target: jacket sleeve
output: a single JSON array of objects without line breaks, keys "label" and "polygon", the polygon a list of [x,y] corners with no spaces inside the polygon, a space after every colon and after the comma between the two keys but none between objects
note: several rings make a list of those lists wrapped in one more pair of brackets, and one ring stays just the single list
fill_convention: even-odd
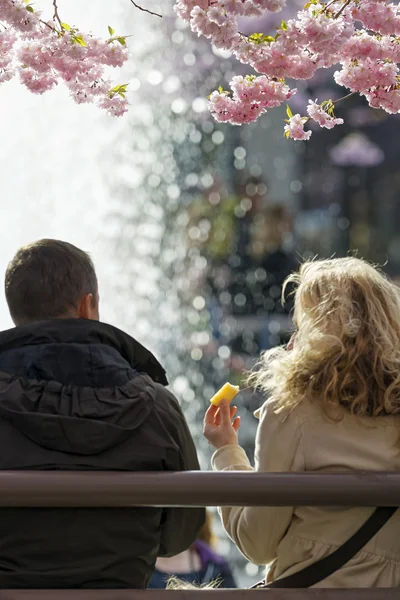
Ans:
[{"label": "jacket sleeve", "polygon": [[[222,447],[213,455],[212,462],[213,469],[218,471],[231,470],[244,470],[262,472],[277,472],[300,471],[305,470],[301,439],[301,428],[294,411],[284,418],[280,415],[275,414],[269,401],[260,410],[260,422],[257,430],[255,452],[255,469],[251,465],[244,451],[239,445],[230,445]],[[287,531],[293,515],[294,507],[223,507],[219,510],[225,530],[248,560],[259,565],[265,565],[273,561],[276,557],[278,546]]]},{"label": "jacket sleeve", "polygon": [[[173,556],[189,548],[197,538],[200,530],[205,521],[205,508],[165,508],[163,512],[161,527],[160,543],[158,555],[162,557]],[[168,390],[162,387],[163,399],[169,407],[166,425],[177,446],[180,450],[179,463],[174,470],[187,471],[200,470],[196,449],[185,418],[177,400]]]}]

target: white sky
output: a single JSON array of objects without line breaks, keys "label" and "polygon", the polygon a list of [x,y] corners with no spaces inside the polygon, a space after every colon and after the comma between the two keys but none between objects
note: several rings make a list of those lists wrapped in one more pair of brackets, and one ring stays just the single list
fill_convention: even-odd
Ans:
[{"label": "white sky", "polygon": [[[109,207],[107,181],[107,162],[104,158],[110,150],[109,145],[115,134],[130,121],[128,115],[118,119],[104,116],[100,110],[90,105],[76,105],[62,86],[41,96],[33,95],[22,87],[17,80],[0,84],[0,112],[2,116],[2,142],[0,146],[1,197],[0,204],[1,227],[0,246],[0,276],[2,277],[7,264],[19,246],[43,237],[64,239],[91,252],[97,267],[103,300],[102,319],[116,324],[112,306],[112,266],[101,235],[102,222]],[[99,36],[107,33],[107,24],[126,34],[121,24],[123,14],[130,10],[129,0],[59,0],[59,13],[64,22],[77,25],[83,30],[90,30]],[[12,326],[2,289],[0,295],[0,330]],[[51,0],[37,0],[34,6],[41,7],[51,17]],[[144,17],[135,8],[131,7],[139,19]],[[113,74],[119,83],[119,73],[116,69]]]}]

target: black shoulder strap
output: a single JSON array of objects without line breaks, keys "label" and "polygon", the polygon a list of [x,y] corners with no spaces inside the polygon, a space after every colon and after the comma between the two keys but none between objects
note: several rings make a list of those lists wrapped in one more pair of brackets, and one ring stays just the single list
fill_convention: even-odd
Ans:
[{"label": "black shoulder strap", "polygon": [[371,516],[351,538],[331,554],[317,562],[302,570],[289,576],[277,580],[267,585],[268,588],[308,588],[323,580],[341,568],[363,548],[386,523],[396,511],[398,507],[380,507],[375,510]]}]

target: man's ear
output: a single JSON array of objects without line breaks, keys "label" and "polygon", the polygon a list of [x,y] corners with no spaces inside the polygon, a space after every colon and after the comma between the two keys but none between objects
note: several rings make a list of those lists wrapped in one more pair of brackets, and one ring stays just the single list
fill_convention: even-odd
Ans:
[{"label": "man's ear", "polygon": [[93,320],[99,320],[99,316],[98,303],[96,299],[94,298],[93,294],[87,294],[81,298],[78,308],[78,318]]}]

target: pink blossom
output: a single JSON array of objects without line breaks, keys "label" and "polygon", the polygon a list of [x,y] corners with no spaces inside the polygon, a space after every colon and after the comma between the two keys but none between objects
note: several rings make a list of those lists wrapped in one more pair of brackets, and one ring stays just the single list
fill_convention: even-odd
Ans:
[{"label": "pink blossom", "polygon": [[372,108],[382,109],[391,114],[396,114],[400,112],[400,90],[396,88],[389,91],[382,89],[377,89],[375,88],[365,94],[367,100],[369,104]]},{"label": "pink blossom", "polygon": [[365,29],[371,30],[382,34],[395,35],[400,35],[400,16],[398,4],[388,3],[384,0],[363,0],[354,7],[352,12],[354,19],[361,21]]},{"label": "pink blossom", "polygon": [[207,17],[210,22],[216,24],[221,27],[225,25],[229,19],[228,13],[220,6],[216,6],[210,8],[207,12]]},{"label": "pink blossom", "polygon": [[121,67],[128,58],[128,51],[125,45],[115,38],[102,40],[77,29],[62,28],[57,21],[45,21],[40,12],[23,0],[0,0],[0,22],[4,28],[0,33],[0,83],[9,80],[18,74],[22,84],[33,93],[42,94],[54,88],[60,81],[66,83],[75,101],[79,103],[86,102],[94,102],[109,113],[118,116],[125,112],[127,101],[120,96],[110,98],[109,91],[113,86],[104,76],[105,67]]},{"label": "pink blossom", "polygon": [[173,8],[181,19],[188,21],[190,20],[191,11],[197,6],[204,10],[208,8],[209,3],[208,0],[178,0]]},{"label": "pink blossom", "polygon": [[232,97],[226,92],[215,91],[211,95],[209,101],[209,109],[216,119],[221,122],[229,122],[233,124],[238,125],[255,121],[258,117],[268,109],[278,106],[289,99],[298,90],[292,89],[283,82],[273,80],[265,76],[253,77],[246,77],[236,76],[230,83],[232,91]]},{"label": "pink blossom", "polygon": [[102,60],[103,64],[114,67],[121,67],[125,63],[128,58],[128,51],[126,46],[111,44],[106,46],[102,56]]},{"label": "pink blossom", "polygon": [[307,112],[311,119],[318,123],[322,128],[332,129],[334,126],[339,125],[344,123],[343,119],[334,117],[330,115],[324,110],[322,106],[317,104],[317,100],[315,101],[309,100],[309,104],[307,108]]},{"label": "pink blossom", "polygon": [[11,29],[7,29],[7,30],[0,32],[0,54],[11,52],[17,39],[16,32]]},{"label": "pink blossom", "polygon": [[249,17],[257,17],[262,15],[264,9],[257,2],[253,0],[224,0],[222,3],[223,8],[227,13],[232,14]]},{"label": "pink blossom", "polygon": [[[398,66],[400,59],[400,38],[395,36],[400,36],[400,11],[398,3],[391,3],[387,0],[354,0],[346,3],[342,0],[313,2],[305,6],[294,18],[282,23],[275,36],[266,37],[259,34],[247,36],[240,33],[237,24],[237,17],[256,15],[261,16],[267,13],[281,10],[286,3],[282,0],[215,0],[211,3],[207,0],[178,0],[176,7],[178,14],[187,21],[194,32],[208,37],[213,44],[234,54],[239,61],[252,67],[260,77],[234,77],[231,83],[231,93],[214,92],[210,98],[210,109],[216,120],[238,124],[253,121],[268,109],[277,106],[295,92],[286,85],[285,78],[308,81],[320,70],[339,65],[333,77],[336,82],[354,92],[364,96],[372,107],[382,109],[389,113],[400,112],[400,76]],[[288,136],[297,139],[309,139],[311,131],[304,132],[304,125],[310,118],[322,127],[330,129],[344,121],[325,110],[327,105],[310,101],[307,109],[308,117],[293,116],[284,129]]]},{"label": "pink blossom", "polygon": [[301,117],[299,113],[289,118],[289,121],[287,125],[285,125],[284,129],[286,136],[296,141],[309,140],[312,134],[312,131],[304,131],[304,126],[307,121],[307,117]]},{"label": "pink blossom", "polygon": [[38,94],[42,94],[48,91],[57,85],[57,78],[50,74],[40,75],[32,69],[28,68],[20,70],[20,78],[22,83],[32,92]]},{"label": "pink blossom", "polygon": [[354,32],[354,24],[350,16],[350,10],[344,11],[338,19],[332,18],[330,11],[324,12],[324,4],[314,4],[299,12],[297,18],[291,24],[291,28],[301,33],[299,37],[303,45],[307,45],[308,50],[315,54],[323,52],[336,53],[345,40],[351,37]]},{"label": "pink blossom", "polygon": [[276,12],[280,12],[286,5],[286,0],[253,0],[253,2],[257,7],[257,5],[265,11]]},{"label": "pink blossom", "polygon": [[11,68],[0,66],[0,83],[4,82],[9,81],[15,76],[15,70]]},{"label": "pink blossom", "polygon": [[289,99],[292,95],[296,93],[297,89],[291,89],[283,82],[273,80],[265,76],[253,77],[248,77],[236,76],[230,83],[233,93],[233,97],[234,101],[251,102],[259,102],[263,108],[270,108],[278,106]]},{"label": "pink blossom", "polygon": [[261,104],[261,103],[250,100],[244,102],[237,99],[233,99],[222,93],[216,91],[211,94],[209,101],[209,109],[217,121],[222,122],[229,122],[236,125],[240,125],[256,121],[261,113],[265,112],[265,110]]},{"label": "pink blossom", "polygon": [[[309,81],[323,69],[338,66],[333,78],[338,84],[366,98],[370,106],[392,114],[400,112],[400,4],[386,0],[317,0],[307,4],[270,36],[256,33],[248,36],[240,32],[238,17],[262,17],[279,11],[287,4],[284,0],[177,0],[174,8],[178,16],[188,22],[193,32],[209,39],[214,46],[232,53],[239,61],[250,66],[259,76],[233,77],[230,92],[212,92],[209,104],[212,113],[217,120],[238,125],[254,121],[267,110],[278,106],[292,97],[296,90],[287,85],[286,79]],[[111,29],[109,39],[98,38],[77,28],[61,25],[57,19],[47,20],[36,7],[21,0],[0,0],[0,83],[19,75],[21,81],[31,92],[41,94],[61,83],[67,86],[76,103],[91,102],[117,117],[126,111],[125,86],[115,88],[105,75],[107,67],[121,67],[129,57],[124,38],[116,37]],[[328,129],[343,122],[327,112],[327,104],[310,101],[307,109],[308,117],[292,116],[285,128],[286,135],[295,139],[309,139],[311,132],[303,129],[309,119]]]},{"label": "pink blossom", "polygon": [[111,98],[107,97],[101,100],[99,104],[101,108],[105,109],[110,116],[123,116],[127,111],[129,106],[127,100],[119,96],[115,96]]},{"label": "pink blossom", "polygon": [[391,62],[375,61],[369,58],[367,58],[362,61],[344,61],[342,70],[334,73],[334,78],[337,83],[348,88],[352,91],[361,92],[365,92],[373,87],[389,87],[395,84],[398,73],[398,69],[396,64]]},{"label": "pink blossom", "polygon": [[211,38],[213,43],[216,47],[229,49],[233,47],[240,37],[238,32],[236,20],[232,16],[224,14],[222,9],[218,11],[217,7],[213,7],[208,10],[204,10],[200,6],[196,6],[191,12],[190,17],[190,24],[193,31],[199,35],[203,35],[208,38]]},{"label": "pink blossom", "polygon": [[369,34],[366,31],[356,32],[356,33],[346,41],[342,49],[341,54],[352,60],[364,60],[368,58],[372,60],[382,60],[389,59],[396,56],[395,45],[392,38],[388,36],[383,36],[380,40],[374,35]]}]

